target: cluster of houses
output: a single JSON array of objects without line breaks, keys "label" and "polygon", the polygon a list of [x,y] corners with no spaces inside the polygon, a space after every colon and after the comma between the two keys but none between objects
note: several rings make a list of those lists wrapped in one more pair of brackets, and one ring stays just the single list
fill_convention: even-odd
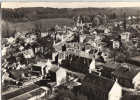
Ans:
[{"label": "cluster of houses", "polygon": [[[120,63],[107,59],[108,57],[108,52],[106,52],[102,50],[106,47],[107,43],[103,42],[101,42],[104,38],[105,35],[108,35],[107,33],[111,32],[105,28],[103,32],[101,29],[97,28],[95,33],[95,28],[93,32],[93,33],[88,34],[84,34],[82,30],[80,33],[75,33],[78,31],[74,30],[73,32],[74,34],[78,34],[77,37],[78,35],[77,41],[70,41],[72,42],[63,41],[63,43],[59,44],[54,44],[54,49],[55,47],[58,51],[53,52],[52,55],[52,60],[53,60],[58,63],[58,65],[75,72],[86,74],[81,84],[81,90],[83,94],[87,96],[89,100],[94,100],[92,99],[101,100],[119,100],[125,95],[132,92],[135,93],[139,94],[140,82],[140,70],[138,61],[138,59],[136,63],[138,63],[137,65],[133,63],[132,58],[130,63],[128,60],[127,63]],[[116,49],[116,48],[120,48],[121,45],[124,45],[130,48],[136,47],[139,48],[139,46],[135,44],[139,44],[138,41],[134,43],[133,39],[130,38],[131,34],[130,32],[124,32],[122,33],[117,35],[114,39],[110,40],[111,44],[111,48]],[[97,67],[96,62],[97,61],[102,58],[104,62],[103,64]],[[100,32],[97,30],[101,30],[101,31],[104,35],[101,34],[99,35]]]},{"label": "cluster of houses", "polygon": [[[13,37],[5,39],[2,39],[2,82],[3,86],[13,85],[18,86],[17,90],[6,93],[3,93],[2,98],[5,100],[9,99],[16,100],[22,97],[23,100],[29,100],[38,97],[40,98],[46,95],[49,88],[52,92],[53,91],[63,84],[65,84],[68,77],[67,70],[81,74],[85,75],[79,83],[78,79],[72,79],[72,81],[76,83],[72,88],[79,87],[80,92],[87,96],[89,100],[120,100],[126,93],[132,92],[139,93],[140,87],[140,70],[138,60],[136,60],[137,66],[129,62],[129,61],[133,62],[132,59],[128,59],[127,63],[120,63],[112,61],[108,57],[111,48],[107,48],[108,43],[113,49],[120,48],[121,45],[125,45],[131,48],[134,46],[139,47],[140,42],[135,40],[130,39],[131,32],[124,32],[118,35],[114,38],[109,40],[109,43],[102,41],[108,36],[112,35],[111,30],[107,27],[102,27],[104,26],[94,28],[90,28],[89,24],[84,24],[81,22],[76,26],[72,28],[64,26],[62,28],[57,25],[55,26],[55,30],[54,34],[49,35],[49,32],[16,32],[14,39]],[[44,53],[45,51],[44,46],[41,45],[36,41],[39,36],[43,40],[44,37],[49,41],[53,41],[51,45],[54,49],[51,53],[51,59],[44,59]],[[42,86],[34,85],[39,83],[45,85]],[[24,96],[24,95],[29,93],[29,96]],[[19,93],[17,96],[12,94]],[[41,96],[37,94],[38,90]],[[98,64],[99,61],[102,64]],[[23,93],[20,92],[20,88]],[[24,88],[28,88],[27,90]]]}]

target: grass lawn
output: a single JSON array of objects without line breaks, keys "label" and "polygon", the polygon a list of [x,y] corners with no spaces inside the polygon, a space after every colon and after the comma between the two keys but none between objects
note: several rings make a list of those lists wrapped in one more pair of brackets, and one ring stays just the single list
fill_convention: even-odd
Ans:
[{"label": "grass lawn", "polygon": [[51,28],[49,27],[54,27],[56,24],[60,26],[67,25],[65,26],[70,26],[74,25],[73,21],[71,19],[63,18],[54,18],[52,19],[42,19],[34,21],[23,22],[17,23],[11,23],[12,28],[16,29],[16,31],[23,31],[32,30],[33,27],[34,29],[34,24],[37,22],[41,22],[42,24],[42,28],[43,26],[42,30],[43,29],[46,28],[47,30]]}]

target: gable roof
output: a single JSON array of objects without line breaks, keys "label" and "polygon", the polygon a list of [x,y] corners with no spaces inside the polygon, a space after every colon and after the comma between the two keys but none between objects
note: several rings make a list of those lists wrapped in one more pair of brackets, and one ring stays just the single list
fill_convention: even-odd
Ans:
[{"label": "gable roof", "polygon": [[101,91],[108,92],[109,94],[109,92],[113,86],[115,82],[115,81],[108,79],[104,77],[100,76],[90,73],[88,73],[84,78],[82,82],[83,85],[84,83],[88,85],[88,84],[92,86],[91,87],[97,88],[96,89]]},{"label": "gable roof", "polygon": [[130,79],[132,79],[140,72],[140,68],[136,68],[126,67],[120,67],[113,72],[112,73],[112,74],[122,77]]},{"label": "gable roof", "polygon": [[116,69],[120,66],[122,65],[119,63],[115,63],[112,61],[107,61],[104,66],[109,68]]},{"label": "gable roof", "polygon": [[94,42],[95,41],[90,40],[86,43],[92,45]]},{"label": "gable roof", "polygon": [[92,49],[93,49],[95,48],[91,45],[86,45],[85,48],[85,50]]},{"label": "gable roof", "polygon": [[55,72],[56,73],[60,68],[57,66],[55,66],[51,68],[50,71]]},{"label": "gable roof", "polygon": [[17,70],[11,70],[10,72],[16,80],[18,80],[22,79],[19,75],[23,73],[21,72],[26,73],[28,73],[29,69],[28,68],[22,69],[24,68],[21,68]]},{"label": "gable roof", "polygon": [[133,44],[132,41],[124,41],[126,42],[122,42],[122,46],[123,45],[130,47],[134,45]]},{"label": "gable roof", "polygon": [[87,65],[88,66],[91,64],[92,60],[93,59],[90,59],[82,57],[75,56],[73,57],[72,58],[72,62],[83,64]]}]

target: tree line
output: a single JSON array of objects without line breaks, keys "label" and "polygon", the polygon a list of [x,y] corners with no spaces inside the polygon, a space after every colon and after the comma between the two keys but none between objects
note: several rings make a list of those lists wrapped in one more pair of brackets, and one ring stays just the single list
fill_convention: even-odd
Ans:
[{"label": "tree line", "polygon": [[[90,19],[92,19],[91,17],[100,13],[100,14],[105,15],[110,19],[114,19],[119,17],[123,17],[123,12],[127,12],[127,16],[132,15],[140,15],[140,11],[139,13],[138,9],[130,8],[126,9],[120,8],[74,8],[76,9],[64,8],[60,9],[56,8],[52,8],[46,7],[47,8],[41,7],[32,7],[30,8],[24,8],[8,9],[2,8],[2,19],[7,21],[14,22],[18,22],[31,21],[41,19],[59,18],[71,18],[76,17],[80,15],[81,15],[85,14],[83,15],[90,17]],[[131,10],[128,10],[129,9]]]}]

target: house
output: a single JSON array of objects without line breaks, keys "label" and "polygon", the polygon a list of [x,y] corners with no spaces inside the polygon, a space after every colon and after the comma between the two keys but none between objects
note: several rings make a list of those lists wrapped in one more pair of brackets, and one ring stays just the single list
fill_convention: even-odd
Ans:
[{"label": "house", "polygon": [[14,43],[15,43],[15,38],[11,37],[7,39],[7,42],[11,44]]},{"label": "house", "polygon": [[122,64],[111,61],[108,61],[103,65],[102,76],[104,77],[112,79],[111,78],[111,72],[115,71],[117,68],[121,66],[121,65]]},{"label": "house", "polygon": [[96,43],[93,41],[89,40],[86,44],[92,45],[92,46],[96,47]]},{"label": "house", "polygon": [[48,74],[48,70],[51,69],[52,66],[50,60],[46,60],[48,61],[42,61],[35,63],[37,64],[33,64],[32,68],[31,66],[31,70],[30,73],[35,76],[43,76]]},{"label": "house", "polygon": [[20,81],[26,78],[27,77],[29,77],[29,69],[28,68],[22,69],[24,68],[21,68],[17,70],[11,70],[9,73],[9,77],[10,77],[18,81]]},{"label": "house", "polygon": [[17,64],[15,63],[11,63],[13,64],[8,63],[6,67],[7,71],[16,69],[17,68]]},{"label": "house", "polygon": [[6,49],[6,53],[10,53],[8,52],[14,53],[19,52],[19,46],[17,45],[12,45]]},{"label": "house", "polygon": [[9,62],[5,61],[3,63],[1,62],[2,63],[1,67],[3,68],[7,68],[5,67],[7,66]]},{"label": "house", "polygon": [[66,56],[65,52],[62,52],[58,54],[58,64],[61,65],[62,60],[65,59],[65,54]]},{"label": "house", "polygon": [[41,32],[41,37],[44,37],[48,35],[48,32]]},{"label": "house", "polygon": [[110,31],[110,30],[106,28],[104,31],[104,33],[109,33]]},{"label": "house", "polygon": [[85,45],[85,49],[84,47],[86,53],[89,53],[90,50],[96,48],[91,45]]},{"label": "house", "polygon": [[[65,62],[69,65],[70,70],[71,69],[73,71],[80,72],[86,74],[87,73],[91,73],[91,70],[94,69],[95,69],[95,60],[91,58],[86,54],[87,55],[78,55],[80,56],[73,55],[69,55],[68,60],[67,58]],[[67,68],[68,66],[64,66]]]},{"label": "house", "polygon": [[66,71],[62,68],[56,67],[58,66],[53,66],[49,71],[50,80],[51,82],[55,82],[56,84],[56,86],[58,86],[64,82],[65,82],[66,78]]},{"label": "house", "polygon": [[108,100],[121,100],[121,99],[124,95],[124,94],[128,92],[128,91],[125,90],[122,86],[117,83],[119,82],[115,82],[109,93],[109,94],[108,98],[109,96]]},{"label": "house", "polygon": [[103,26],[99,26],[101,27],[97,27],[95,30],[98,32],[96,33],[109,33],[110,31],[110,30]]},{"label": "house", "polygon": [[86,95],[89,99],[90,100],[110,100],[109,98],[112,94],[109,95],[110,92],[115,82],[115,81],[105,78],[101,76],[96,75],[91,73],[88,73],[84,78],[81,85],[81,90],[82,94]]},{"label": "house", "polygon": [[17,64],[16,70],[23,68],[23,69],[26,68],[25,64],[21,65],[19,61]]},{"label": "house", "polygon": [[110,40],[111,42],[111,48],[115,49],[120,47],[120,42],[116,40]]},{"label": "house", "polygon": [[1,47],[1,52],[2,56],[5,56],[7,51],[7,48],[9,47],[3,47],[2,49]]},{"label": "house", "polygon": [[9,63],[16,63],[16,57],[12,55],[8,56],[5,58]]},{"label": "house", "polygon": [[135,57],[131,57],[126,60],[126,62],[137,66],[140,66],[140,56],[133,56]]},{"label": "house", "polygon": [[97,35],[86,35],[85,40],[84,38],[84,42],[93,41],[97,38]]},{"label": "house", "polygon": [[80,43],[85,41],[83,40],[87,37],[84,35],[79,34],[79,41]]},{"label": "house", "polygon": [[59,52],[53,52],[52,55],[52,59],[53,61],[57,61],[58,57],[57,59],[58,53]]},{"label": "house", "polygon": [[122,42],[122,45],[127,47],[130,48],[134,47],[133,43],[131,42],[133,41],[125,41],[127,42]]},{"label": "house", "polygon": [[130,32],[125,32],[121,34],[120,34],[122,42],[123,41],[129,41],[130,37],[131,32],[130,34]]},{"label": "house", "polygon": [[134,65],[124,63],[123,65],[122,63],[122,66],[117,68],[114,72],[111,73],[112,79],[117,79],[119,84],[124,87],[135,89],[136,89],[136,88],[140,83],[140,77],[139,79],[140,75],[140,68]]},{"label": "house", "polygon": [[131,17],[130,16],[126,19],[131,20]]}]

